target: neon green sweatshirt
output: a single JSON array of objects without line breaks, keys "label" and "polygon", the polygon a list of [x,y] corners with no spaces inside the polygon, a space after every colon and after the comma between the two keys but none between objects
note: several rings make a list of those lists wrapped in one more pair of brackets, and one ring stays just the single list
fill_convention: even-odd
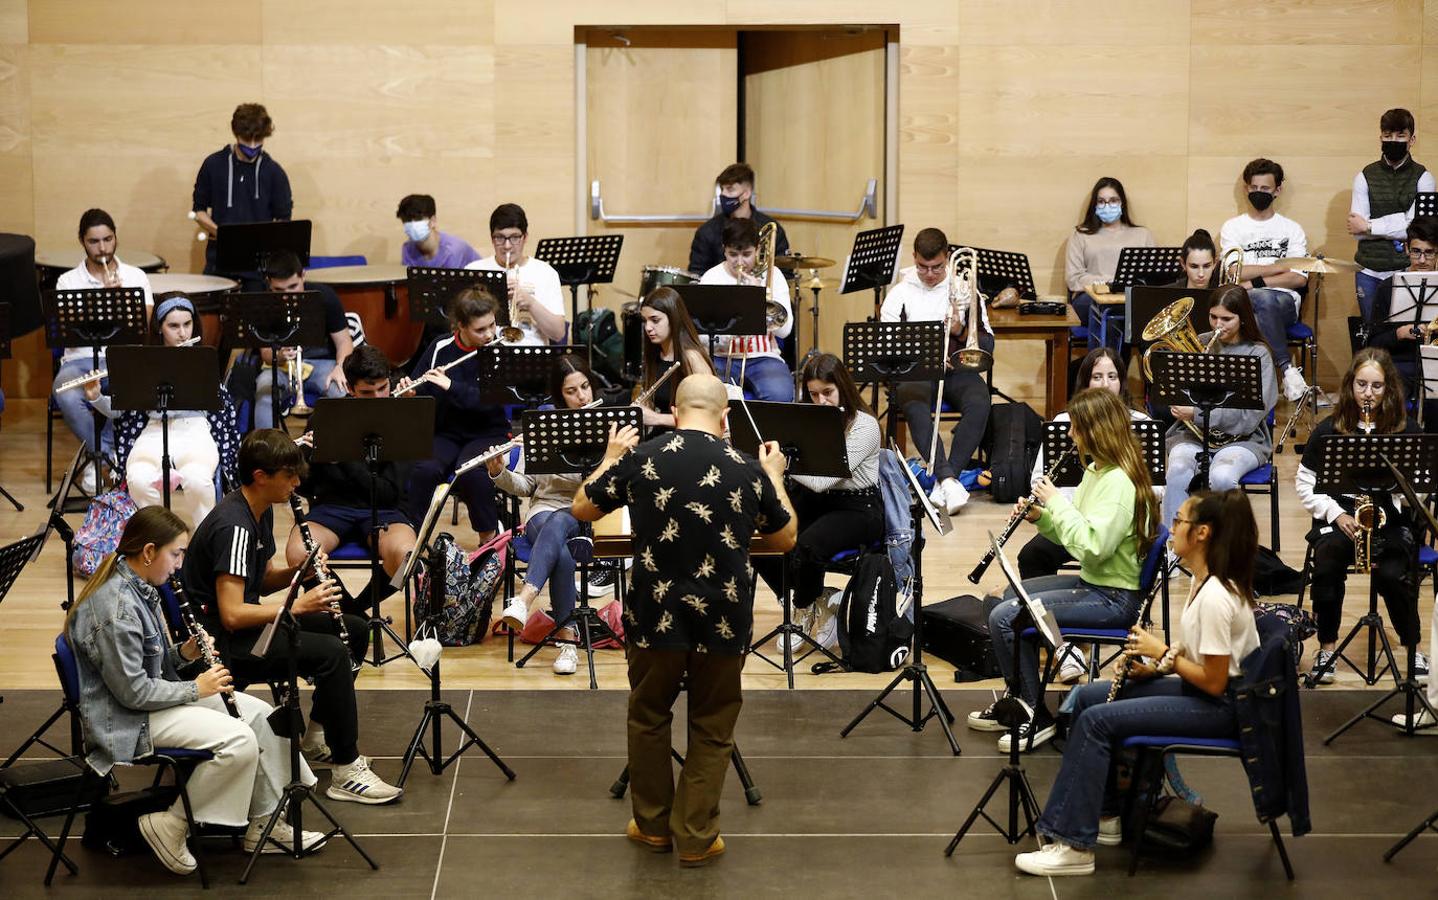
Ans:
[{"label": "neon green sweatshirt", "polygon": [[1091,463],[1086,469],[1072,501],[1060,495],[1053,498],[1042,511],[1037,526],[1041,534],[1062,545],[1080,563],[1080,577],[1089,584],[1137,590],[1140,583],[1141,561],[1138,554],[1138,542],[1133,525],[1136,489],[1121,467],[1111,466],[1099,472]]}]

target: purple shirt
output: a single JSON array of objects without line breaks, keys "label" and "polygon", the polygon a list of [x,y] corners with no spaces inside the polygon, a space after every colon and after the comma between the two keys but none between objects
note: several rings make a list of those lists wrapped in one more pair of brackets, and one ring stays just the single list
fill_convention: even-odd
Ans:
[{"label": "purple shirt", "polygon": [[469,263],[481,259],[480,255],[464,240],[448,233],[440,232],[438,249],[433,259],[425,259],[417,244],[407,241],[402,245],[402,264],[406,266],[422,266],[440,268],[462,268]]}]

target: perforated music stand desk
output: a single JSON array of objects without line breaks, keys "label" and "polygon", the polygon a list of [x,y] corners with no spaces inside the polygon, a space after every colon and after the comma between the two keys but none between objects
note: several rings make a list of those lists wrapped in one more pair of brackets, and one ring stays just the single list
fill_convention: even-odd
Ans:
[{"label": "perforated music stand desk", "polygon": [[[222,316],[225,336],[231,341],[255,350],[270,349],[272,423],[278,426],[281,421],[280,407],[279,354],[284,347],[313,347],[326,345],[328,338],[321,295],[316,291],[290,292],[238,292],[225,295]],[[303,397],[303,384],[290,387]]]},{"label": "perforated music stand desk", "polygon": [[883,298],[883,289],[892,282],[897,264],[899,250],[905,226],[900,224],[857,233],[846,263],[840,293],[845,294],[862,290],[874,290],[874,319],[878,320]]},{"label": "perforated music stand desk", "polygon": [[565,354],[581,354],[584,348],[580,346],[560,345],[512,345],[492,344],[480,349],[478,357],[478,382],[483,402],[499,405],[521,404],[529,406],[538,405],[553,399],[549,397],[551,378],[556,360]]},{"label": "perforated music stand desk", "polygon": [[1024,253],[980,248],[965,244],[949,244],[949,255],[961,248],[974,249],[978,258],[978,277],[981,291],[991,297],[1009,287],[1016,289],[1023,298],[1031,300],[1037,299],[1037,294],[1028,257]]},{"label": "perforated music stand desk", "polygon": [[[578,287],[584,285],[612,283],[622,247],[623,234],[605,234],[543,239],[538,243],[534,256],[550,265],[557,272],[561,285],[569,286],[571,294],[571,327],[578,327]],[[592,355],[592,339],[589,350]]]},{"label": "perforated music stand desk", "polygon": [[1142,331],[1158,313],[1174,302],[1184,297],[1190,297],[1194,300],[1189,319],[1196,333],[1202,333],[1210,329],[1208,318],[1210,289],[1193,289],[1164,286],[1135,285],[1125,292],[1125,327],[1124,340],[1126,344],[1137,345],[1140,352],[1147,348],[1147,343],[1141,340]]},{"label": "perforated music stand desk", "polygon": [[[1166,482],[1166,450],[1163,424],[1155,420],[1134,420],[1132,424],[1140,442],[1143,458],[1154,486],[1163,486]],[[1070,421],[1050,421],[1044,423],[1045,430],[1043,447],[1045,467],[1051,467],[1073,444],[1069,434]],[[1076,453],[1068,457],[1052,478],[1053,483],[1060,488],[1077,487],[1082,479],[1083,465]]]},{"label": "perforated music stand desk", "polygon": [[1415,217],[1433,217],[1438,216],[1438,192],[1417,192],[1415,199]]},{"label": "perforated music stand desk", "polygon": [[[143,288],[120,288],[57,290],[46,293],[46,338],[48,347],[61,350],[84,347],[90,347],[92,371],[100,370],[100,348],[118,344],[140,344],[146,340],[147,313]],[[97,486],[101,484],[100,461],[101,432],[104,426],[104,416],[97,410],[92,410],[94,446],[98,449],[93,458]],[[57,509],[62,509],[67,496],[61,495]]]},{"label": "perforated music stand desk", "polygon": [[[945,354],[947,343],[943,321],[913,322],[873,322],[846,322],[843,331],[843,359],[856,383],[873,385],[872,407],[877,410],[880,384],[885,385],[891,393],[898,383],[916,381],[938,382],[945,374]],[[894,435],[898,410],[891,398],[884,416],[886,439]]]},{"label": "perforated music stand desk", "polygon": [[[728,421],[731,444],[737,449],[757,458],[760,440],[777,442],[788,460],[787,474],[847,478],[851,475],[845,439],[843,411],[838,408],[809,403],[789,403],[730,399]],[[760,434],[754,434],[756,425]]]},{"label": "perforated music stand desk", "polygon": [[228,272],[257,272],[263,269],[265,261],[270,254],[285,251],[294,252],[303,267],[309,266],[312,229],[311,220],[291,220],[220,225],[215,240],[217,269]]},{"label": "perforated music stand desk", "polygon": [[1217,408],[1262,410],[1266,408],[1262,390],[1261,362],[1256,356],[1197,353],[1159,352],[1151,357],[1157,401],[1170,406],[1192,406],[1197,412],[1196,421],[1201,431],[1202,451],[1198,457],[1196,472],[1190,487],[1191,492],[1208,489],[1212,457],[1209,440],[1211,412]]},{"label": "perforated music stand desk", "polygon": [[509,297],[507,276],[503,271],[415,266],[406,268],[410,320],[438,328],[446,328],[448,306],[458,292],[466,288],[482,288],[499,301],[496,313],[496,326],[501,327],[509,325]]},{"label": "perforated music stand desk", "polygon": [[1178,247],[1123,247],[1120,252],[1114,279],[1110,284],[1111,288],[1118,290],[1134,285],[1171,282],[1182,275],[1182,249]]},{"label": "perforated music stand desk", "polygon": [[[161,458],[163,506],[170,508],[172,460],[170,454],[169,423],[171,410],[214,412],[220,408],[218,356],[215,348],[206,346],[179,347],[119,345],[109,350],[110,382],[113,408],[117,410],[159,412],[162,438]],[[212,490],[213,485],[187,485],[187,489]]]},{"label": "perforated music stand desk", "polygon": [[677,284],[672,287],[679,293],[689,314],[702,338],[707,339],[711,359],[714,355],[716,337],[720,335],[762,335],[767,334],[766,295],[763,287],[755,285],[723,285]]}]

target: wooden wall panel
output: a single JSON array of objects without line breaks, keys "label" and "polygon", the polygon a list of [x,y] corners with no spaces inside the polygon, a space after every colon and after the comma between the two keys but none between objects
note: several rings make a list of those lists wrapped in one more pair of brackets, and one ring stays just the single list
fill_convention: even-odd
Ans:
[{"label": "wooden wall panel", "polygon": [[489,47],[494,43],[494,0],[432,0],[416,6],[384,0],[262,0],[263,19],[260,41],[268,46],[296,44],[355,46],[389,45]]},{"label": "wooden wall panel", "polygon": [[29,38],[31,43],[180,46],[206,44],[256,44],[260,42],[262,9],[259,3],[217,4],[199,2],[179,3],[168,0],[129,0],[122,4],[101,0],[31,0],[29,7]]},{"label": "wooden wall panel", "polygon": [[924,221],[948,221],[958,206],[959,50],[952,46],[900,46],[898,102],[899,143],[893,150],[900,158],[898,191],[899,209],[889,216],[890,224]]},{"label": "wooden wall panel", "polygon": [[1193,14],[1192,44],[1244,45],[1297,44],[1363,44],[1374,45],[1419,44],[1422,38],[1423,0],[1308,0],[1301,2],[1254,3],[1249,0],[1192,0]]},{"label": "wooden wall panel", "polygon": [[[965,46],[1057,46],[1108,45],[1119,47],[1187,46],[1190,0],[1039,0],[1018,4],[1005,0],[964,0],[960,4],[960,43]],[[1128,65],[1122,52],[1111,57],[1115,64]]]},{"label": "wooden wall panel", "polygon": [[28,42],[28,7],[27,0],[0,0],[0,36],[6,44],[23,44]]}]

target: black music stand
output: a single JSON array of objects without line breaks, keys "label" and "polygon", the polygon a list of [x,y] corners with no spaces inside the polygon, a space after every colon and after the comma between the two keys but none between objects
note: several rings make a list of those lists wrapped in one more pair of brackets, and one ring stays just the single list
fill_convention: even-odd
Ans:
[{"label": "black music stand", "polygon": [[1438,192],[1418,192],[1415,197],[1415,217],[1433,217],[1438,216]]},{"label": "black music stand", "polygon": [[[285,601],[279,608],[275,619],[265,625],[254,652],[257,656],[266,657],[277,635],[287,643],[285,688],[280,705],[269,715],[267,720],[275,734],[288,739],[289,747],[290,779],[275,810],[271,813],[239,880],[240,885],[246,884],[252,870],[267,845],[273,844],[288,856],[298,859],[306,855],[303,830],[303,804],[308,800],[329,822],[331,827],[325,836],[325,842],[336,835],[342,836],[369,865],[372,870],[378,870],[378,865],[316,797],[314,786],[305,783],[302,777],[300,741],[304,728],[304,716],[300,706],[298,687],[297,659],[300,654],[299,642],[302,629],[292,613],[292,607],[301,590],[301,578],[314,567],[318,550],[317,546],[295,571]],[[293,829],[293,845],[288,847],[270,835],[283,815]]]},{"label": "black music stand", "polygon": [[872,290],[874,294],[874,306],[873,321],[879,319],[884,289],[892,282],[905,225],[899,224],[857,233],[847,261],[840,289],[840,295],[863,290]]},{"label": "black music stand", "polygon": [[[1163,486],[1166,482],[1166,451],[1163,424],[1156,420],[1132,420],[1132,426],[1139,439],[1144,459],[1154,486]],[[1044,423],[1043,459],[1050,462],[1058,460],[1074,444],[1069,435],[1070,421],[1049,421]],[[1077,487],[1083,476],[1083,464],[1075,454],[1068,457],[1050,478],[1056,487]]]},{"label": "black music stand", "polygon": [[[62,698],[60,706],[0,765],[0,769],[9,767],[33,745],[38,743],[61,757],[77,756],[82,753],[82,739],[78,711]],[[24,567],[38,557],[48,535],[48,528],[43,528],[31,535],[0,548],[0,602],[5,598]],[[66,713],[71,714],[71,752],[64,751],[44,739],[44,733]],[[68,611],[70,603],[61,606]]]},{"label": "black music stand", "polygon": [[[759,444],[764,441],[776,441],[788,461],[787,474],[848,478],[851,473],[845,443],[843,411],[836,407],[813,404],[730,400],[728,417],[731,444],[741,451],[757,457]],[[792,621],[789,569],[790,554],[781,559],[783,566],[780,596],[782,620],[774,629],[753,641],[748,650],[750,654],[785,672],[789,690],[794,689],[794,667],[815,653],[820,653],[836,666],[843,668],[843,661]],[[763,655],[761,648],[777,636],[783,654],[781,662]],[[795,642],[789,635],[797,636],[797,643],[809,645],[800,656],[795,657]]]},{"label": "black music stand", "polygon": [[[311,421],[314,437],[313,461],[321,463],[364,462],[369,474],[371,609],[368,625],[371,655],[366,661],[375,668],[402,657],[414,660],[405,642],[380,613],[381,585],[388,583],[380,562],[378,547],[381,528],[377,514],[377,486],[382,463],[428,459],[432,452],[436,403],[434,397],[378,398],[319,398]],[[400,648],[393,656],[385,657],[382,644],[386,633]]]},{"label": "black music stand", "polygon": [[[622,247],[623,234],[606,234],[542,239],[537,245],[534,257],[549,264],[557,272],[561,285],[569,287],[571,295],[571,328],[578,328],[578,291],[580,286],[612,283]],[[593,350],[593,323],[591,323],[587,345],[591,361]],[[593,309],[591,288],[590,311]]]},{"label": "black music stand", "polygon": [[1114,279],[1110,284],[1111,289],[1118,290],[1137,285],[1158,285],[1169,284],[1183,275],[1181,247],[1123,247],[1120,252]]},{"label": "black music stand", "polygon": [[[109,352],[113,409],[121,410],[156,411],[160,414],[162,445],[161,461],[163,506],[170,509],[172,460],[170,454],[169,417],[171,409],[213,411],[220,408],[217,352],[214,347],[115,346]],[[212,490],[214,485],[186,487]]]},{"label": "black music stand", "polygon": [[[642,413],[637,406],[581,409],[527,410],[521,415],[526,471],[529,475],[546,474],[588,473],[602,461],[607,446],[610,426],[642,428]],[[581,580],[576,607],[515,664],[520,669],[544,647],[554,642],[555,634],[577,622],[581,645],[586,654],[591,689],[598,689],[594,660],[594,640],[608,638],[623,646],[624,640],[610,628],[587,601],[591,560],[575,559]]]},{"label": "black music stand", "polygon": [[[46,345],[53,349],[91,348],[92,371],[100,370],[100,348],[118,344],[140,344],[146,340],[147,318],[144,289],[139,288],[101,288],[95,289],[53,291],[46,294]],[[95,450],[92,455],[97,487],[101,484],[100,460],[103,455],[100,439],[106,419],[98,410],[92,408]],[[58,509],[63,509],[67,495],[61,494]]]},{"label": "black music stand", "polygon": [[[1438,316],[1438,274],[1430,272],[1395,272],[1390,277],[1391,287],[1389,313],[1385,322],[1397,326],[1405,325],[1426,326]],[[1416,383],[1409,392],[1410,399],[1415,400],[1417,418],[1420,425],[1424,424],[1426,402],[1438,387],[1438,379],[1429,378],[1429,372],[1435,361],[1431,345],[1424,341],[1419,341],[1417,347]]]},{"label": "black music stand", "polygon": [[1147,349],[1150,342],[1144,342],[1141,337],[1143,330],[1160,311],[1183,297],[1191,297],[1194,301],[1188,318],[1196,333],[1203,333],[1211,329],[1208,316],[1211,289],[1194,289],[1160,286],[1135,285],[1126,291],[1125,304],[1125,326],[1124,343],[1136,346],[1140,353]]},{"label": "black music stand", "polygon": [[1025,253],[979,248],[961,244],[949,244],[949,255],[959,249],[966,247],[975,251],[978,259],[978,279],[981,291],[991,298],[1007,288],[1012,287],[1026,300],[1037,300],[1037,292],[1028,258]]},{"label": "black music stand", "polygon": [[755,285],[728,285],[676,284],[674,288],[680,295],[701,337],[707,339],[709,354],[712,360],[715,355],[716,338],[720,335],[763,335],[767,333],[766,296],[763,287]]},{"label": "black music stand", "polygon": [[236,273],[257,273],[263,269],[270,254],[286,251],[294,252],[303,267],[309,266],[312,229],[312,221],[292,220],[227,224],[219,225],[214,243],[216,250],[216,268],[222,271]]},{"label": "black music stand", "polygon": [[[0,303],[0,361],[11,358],[11,308],[9,303]],[[0,495],[14,506],[17,512],[24,510],[24,506],[9,493],[4,487],[0,484]]]},{"label": "black music stand", "polygon": [[550,397],[551,378],[556,360],[561,356],[581,351],[582,347],[566,345],[514,345],[492,344],[481,349],[478,358],[478,381],[482,401],[499,405],[520,405],[531,407],[558,400]]},{"label": "black music stand", "polygon": [[[280,428],[281,414],[279,363],[281,350],[286,347],[312,347],[325,345],[328,340],[321,296],[317,290],[291,293],[273,292],[233,293],[225,296],[222,315],[226,338],[257,351],[264,349],[270,350],[272,424]],[[299,397],[303,398],[304,384],[289,386]]]},{"label": "black music stand", "polygon": [[942,321],[914,322],[846,322],[843,329],[843,359],[856,383],[873,385],[872,405],[877,411],[880,385],[885,387],[889,402],[885,415],[885,438],[892,438],[896,427],[899,410],[892,397],[898,383],[915,381],[938,382],[944,378],[947,340]]},{"label": "black music stand", "polygon": [[411,322],[424,322],[427,328],[448,329],[447,309],[454,296],[464,288],[479,288],[487,291],[500,303],[496,314],[496,326],[501,328],[510,324],[508,313],[508,285],[506,273],[500,270],[463,269],[411,266],[406,269]]},{"label": "black music stand", "polygon": [[[1414,434],[1328,435],[1319,449],[1322,454],[1314,488],[1315,493],[1337,496],[1343,494],[1387,494],[1399,489],[1405,482],[1410,489],[1427,493],[1438,489],[1438,435]],[[1372,714],[1374,710],[1393,696],[1408,690],[1421,691],[1412,680],[1412,665],[1417,647],[1410,648],[1409,687],[1405,686],[1377,606],[1377,592],[1370,587],[1368,611],[1354,625],[1338,646],[1329,664],[1305,677],[1311,688],[1341,660],[1350,666],[1368,685],[1374,685],[1388,672],[1393,678],[1395,688],[1325,738],[1326,745],[1364,718],[1374,718],[1392,724]],[[1348,646],[1364,631],[1368,639],[1366,666],[1361,667],[1345,655]],[[1390,460],[1409,477],[1396,479],[1385,460]],[[1414,509],[1425,509],[1420,502]]]},{"label": "black music stand", "polygon": [[1263,410],[1265,406],[1262,388],[1261,361],[1255,356],[1199,353],[1161,352],[1151,356],[1158,401],[1167,405],[1187,405],[1196,409],[1196,421],[1202,433],[1202,451],[1198,457],[1196,474],[1189,487],[1190,494],[1208,489],[1211,462],[1210,441],[1210,419],[1212,411],[1219,408]]},{"label": "black music stand", "polygon": [[[1006,696],[997,701],[994,708],[997,721],[1008,728],[1010,746],[1008,759],[945,849],[945,856],[950,857],[980,815],[1011,845],[1034,832],[1041,811],[1020,758],[1020,728],[1036,714],[1021,698],[1020,679],[1021,635],[1032,629],[1040,642],[1052,655],[1061,641],[1059,628],[1051,613],[1030,597],[998,541],[990,531],[989,542],[1019,602],[1020,611],[1013,624],[1014,634],[1012,653],[1013,675]],[[985,811],[988,802],[1005,783],[1009,788],[1007,825],[999,823]],[[1017,820],[1021,811],[1027,824],[1021,831]]]},{"label": "black music stand", "polygon": [[[846,736],[876,709],[882,709],[917,733],[923,730],[929,719],[938,718],[954,757],[962,753],[952,729],[954,717],[932,679],[923,660],[923,588],[922,555],[926,540],[923,530],[923,522],[926,518],[941,537],[952,529],[947,516],[932,505],[908,465],[901,465],[912,493],[910,510],[913,533],[911,556],[913,567],[910,596],[913,619],[912,645],[903,666],[887,686],[851,721],[840,732],[841,738]],[[884,702],[905,680],[913,684],[911,713],[906,716]],[[903,459],[897,447],[891,443],[890,450]],[[931,707],[924,713],[923,702],[926,696]]]}]

